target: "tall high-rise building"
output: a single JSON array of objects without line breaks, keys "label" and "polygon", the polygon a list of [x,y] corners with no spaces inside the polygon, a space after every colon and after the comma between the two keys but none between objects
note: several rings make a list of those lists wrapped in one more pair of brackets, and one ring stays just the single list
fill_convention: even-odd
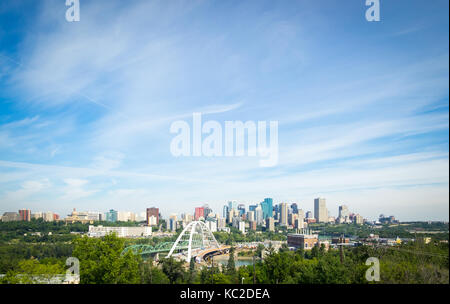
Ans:
[{"label": "tall high-rise building", "polygon": [[318,198],[314,199],[314,216],[316,220],[316,222],[320,223],[323,222],[328,222],[328,211],[326,207],[326,200],[323,198]]},{"label": "tall high-rise building", "polygon": [[226,217],[227,223],[231,223],[234,216],[234,210],[232,209],[231,208],[228,212],[227,219]]},{"label": "tall high-rise building", "polygon": [[292,203],[291,205],[292,213],[293,213],[297,214],[298,212],[298,207],[297,203]]},{"label": "tall high-rise building", "polygon": [[303,210],[302,209],[298,209],[298,213],[297,211],[298,215],[298,217],[304,219],[305,218],[305,214]]},{"label": "tall high-rise building", "polygon": [[218,229],[225,228],[226,226],[226,219],[224,218],[218,218],[217,221],[217,227]]},{"label": "tall high-rise building", "polygon": [[288,208],[287,203],[281,203],[280,206],[280,225],[283,226],[287,226],[288,224]]},{"label": "tall high-rise building", "polygon": [[294,226],[295,226],[295,222],[298,218],[298,214],[296,213],[288,213],[288,224]]},{"label": "tall high-rise building", "polygon": [[247,214],[247,220],[251,221],[255,221],[255,211],[248,211]]},{"label": "tall high-rise building", "polygon": [[306,218],[313,218],[313,215],[311,211],[307,211],[306,214]]},{"label": "tall high-rise building", "polygon": [[340,218],[344,218],[344,219],[349,216],[349,210],[347,206],[346,205],[343,205],[339,206],[339,216]]},{"label": "tall high-rise building", "polygon": [[362,216],[358,214],[356,214],[353,218],[354,223],[359,224],[357,225],[362,225],[364,222],[364,220]]},{"label": "tall high-rise building", "polygon": [[296,227],[294,228],[301,229],[305,228],[305,226],[304,219],[299,217],[295,220],[294,226]]},{"label": "tall high-rise building", "polygon": [[229,209],[228,211],[228,205],[224,205],[223,208],[223,217],[225,220],[228,216]]},{"label": "tall high-rise building", "polygon": [[232,209],[237,210],[237,201],[233,200],[228,202],[228,207],[230,211]]},{"label": "tall high-rise building", "polygon": [[149,208],[147,208],[146,211],[147,225],[151,227],[150,218],[152,215],[156,220],[156,226],[160,225],[159,224],[159,208],[153,207]]},{"label": "tall high-rise building", "polygon": [[280,204],[276,204],[278,205],[273,206],[274,216],[274,220],[278,220],[279,222],[280,218]]},{"label": "tall high-rise building", "polygon": [[169,226],[169,230],[174,231],[176,231],[178,227],[177,224],[177,215],[175,214],[171,214],[169,217],[169,224],[168,222]]},{"label": "tall high-rise building", "polygon": [[255,209],[255,219],[258,225],[260,225],[264,223],[263,212],[263,211],[260,205]]},{"label": "tall high-rise building", "polygon": [[195,208],[194,217],[195,221],[197,221],[201,218],[205,219],[205,214],[204,210],[205,211],[204,207],[197,207]]},{"label": "tall high-rise building", "polygon": [[242,217],[245,213],[245,205],[243,204],[239,204],[237,208],[237,209],[239,212],[239,216],[241,216]]},{"label": "tall high-rise building", "polygon": [[263,202],[261,202],[261,207],[263,211],[263,218],[265,219],[273,216],[273,199],[271,198],[265,198]]},{"label": "tall high-rise building", "polygon": [[266,219],[266,230],[270,231],[274,231],[274,218],[272,217],[270,217]]},{"label": "tall high-rise building", "polygon": [[257,204],[255,205],[249,205],[249,211],[255,211],[255,209],[256,209],[258,205]]},{"label": "tall high-rise building", "polygon": [[19,217],[21,221],[30,221],[31,219],[31,210],[27,209],[23,209],[19,210]]},{"label": "tall high-rise building", "polygon": [[206,204],[203,206],[204,210],[204,216],[205,220],[208,216],[212,215],[213,210],[210,208],[208,204]]}]

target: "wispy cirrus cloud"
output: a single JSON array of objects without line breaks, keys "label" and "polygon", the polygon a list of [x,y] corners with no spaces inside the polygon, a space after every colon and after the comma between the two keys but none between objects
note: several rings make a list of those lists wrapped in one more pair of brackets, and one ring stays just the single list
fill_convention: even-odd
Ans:
[{"label": "wispy cirrus cloud", "polygon": [[[167,212],[190,211],[195,205],[208,201],[217,211],[229,197],[254,204],[263,197],[272,196],[278,201],[298,201],[310,210],[313,196],[325,193],[331,206],[343,200],[367,217],[377,217],[376,201],[381,208],[392,208],[399,218],[419,218],[421,213],[440,219],[448,208],[448,104],[448,32],[442,25],[449,17],[433,7],[422,3],[423,19],[415,21],[414,12],[408,5],[396,20],[386,20],[378,27],[350,17],[360,13],[359,8],[348,3],[324,10],[321,3],[297,2],[280,4],[268,1],[233,3],[194,1],[94,1],[83,3],[81,23],[65,22],[60,1],[49,0],[34,4],[34,10],[18,10],[25,2],[2,6],[0,14],[24,14],[20,24],[0,17],[0,29],[18,28],[7,41],[0,33],[0,98],[7,100],[0,118],[0,195],[11,194],[0,206],[4,211],[20,202],[25,207],[27,203],[26,193],[44,205],[57,201],[53,206],[63,213],[75,206],[106,210],[110,208],[142,210],[150,200]],[[173,158],[169,151],[171,122],[182,119],[190,123],[193,112],[201,112],[207,120],[277,120],[279,124],[279,165],[273,168],[259,169],[257,160],[250,158]],[[44,177],[53,185],[32,193],[33,185],[24,185],[24,181],[41,181]],[[392,2],[383,9],[398,17]],[[415,207],[414,211],[401,208],[409,199]],[[128,195],[130,208],[122,203]],[[427,212],[432,205],[436,212]]]}]

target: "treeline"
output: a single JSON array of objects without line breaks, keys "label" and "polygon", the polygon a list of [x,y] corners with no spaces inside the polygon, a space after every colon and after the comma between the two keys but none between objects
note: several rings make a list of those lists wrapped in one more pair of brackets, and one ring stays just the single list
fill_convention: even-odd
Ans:
[{"label": "treeline", "polygon": [[73,237],[70,232],[79,233],[84,233],[88,231],[88,225],[79,223],[69,224],[60,221],[46,222],[41,219],[33,219],[30,221],[22,221],[0,222],[0,243],[9,242],[15,240],[27,242],[44,242],[71,241]]},{"label": "treeline", "polygon": [[[145,261],[138,255],[134,255],[130,250],[125,254],[121,254],[125,246],[125,240],[111,235],[102,238],[80,237],[74,240],[71,255],[80,259],[81,284],[128,284],[176,284],[192,283],[205,284],[251,283],[272,284],[368,284],[365,275],[369,267],[365,264],[368,257],[377,257],[380,263],[380,281],[375,283],[449,284],[448,244],[434,242],[427,244],[416,242],[393,247],[375,247],[363,246],[352,248],[346,248],[342,251],[332,249],[327,251],[324,246],[316,247],[308,251],[301,250],[291,251],[284,245],[277,253],[270,247],[262,260],[258,259],[255,265],[235,267],[234,255],[230,253],[227,265],[223,266],[198,267],[193,260],[189,265],[171,258],[162,260],[157,263],[150,260]],[[6,283],[18,277],[17,274],[23,274],[24,264],[29,271],[35,273],[42,272],[47,275],[53,270],[60,269],[61,261],[56,253],[53,262],[48,258],[40,259],[37,255],[34,262],[19,261],[20,267],[9,271],[2,282]],[[69,253],[60,251],[61,256]],[[234,253],[234,246],[230,251]],[[258,251],[264,250],[258,247]]]},{"label": "treeline", "polygon": [[259,242],[267,240],[278,241],[285,241],[287,238],[285,234],[270,232],[270,231],[257,233],[257,232],[250,230],[245,234],[243,234],[238,230],[236,228],[232,228],[230,234],[226,232],[215,232],[213,233],[218,242],[229,245],[232,243],[249,242]]},{"label": "treeline", "polygon": [[0,244],[0,274],[5,274],[9,272],[18,270],[20,261],[34,259],[48,263],[54,263],[58,261],[64,264],[66,258],[72,256],[73,247],[73,243],[49,243],[51,244],[43,243],[34,244],[22,243],[14,243],[12,244]]},{"label": "treeline", "polygon": [[[74,234],[87,233],[91,224],[73,223],[66,223],[63,221],[46,222],[41,219],[33,219],[30,221],[22,221],[0,222],[0,243],[17,239],[26,242],[59,242],[57,241],[65,242],[70,241],[75,238]],[[96,226],[100,225],[114,227],[122,226],[129,227],[139,226],[141,224],[137,222],[114,222],[96,221],[92,224]]]},{"label": "treeline", "polygon": [[[448,223],[429,223],[415,222],[404,225],[384,225],[380,228],[375,228],[369,225],[343,224],[334,225],[326,224],[310,224],[310,228],[321,232],[321,234],[333,236],[339,236],[343,234],[347,236],[356,236],[360,238],[366,238],[373,234],[378,235],[382,238],[394,238],[398,237],[403,238],[408,238],[412,239],[422,237],[431,237],[436,240],[449,240]],[[440,231],[440,233],[423,233],[417,234],[409,232],[416,229],[422,229],[426,231]]]},{"label": "treeline", "polygon": [[[15,232],[19,234],[30,232],[37,232],[46,233],[50,232],[57,233],[83,232],[87,232],[89,228],[89,223],[84,224],[80,222],[71,223],[67,223],[63,221],[57,221],[47,222],[42,219],[32,219],[29,221],[20,221],[0,222],[0,232]],[[120,222],[94,221],[92,225],[98,226],[99,225],[115,227],[122,226],[129,227],[133,227],[141,225],[142,223],[130,221],[124,222]]]}]

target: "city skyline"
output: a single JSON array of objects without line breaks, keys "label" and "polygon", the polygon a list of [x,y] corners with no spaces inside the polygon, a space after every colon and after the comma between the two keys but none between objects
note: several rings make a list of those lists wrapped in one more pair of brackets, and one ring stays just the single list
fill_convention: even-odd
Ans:
[{"label": "city skyline", "polygon": [[[290,210],[292,205],[294,205],[305,213],[305,218],[307,212],[311,212],[315,219],[316,209],[315,203],[317,199],[325,199],[326,203],[325,210],[328,216],[338,218],[342,206],[346,207],[350,213],[358,214],[362,214],[365,219],[372,220],[378,219],[380,215],[395,215],[397,219],[404,222],[413,221],[439,221],[448,222],[448,216],[445,215],[441,218],[406,218],[398,217],[395,212],[391,212],[389,208],[383,210],[375,208],[373,214],[368,215],[355,209],[352,209],[346,201],[338,202],[330,202],[327,197],[315,196],[309,203],[300,200],[282,201],[275,200],[274,198],[262,198],[258,201],[245,202],[234,200],[228,200],[211,205],[210,203],[190,204],[190,206],[183,206],[180,208],[165,209],[156,203],[151,203],[138,208],[130,209],[125,206],[119,207],[106,207],[106,209],[94,208],[89,208],[81,209],[75,205],[67,207],[69,209],[57,209],[53,210],[40,208],[33,209],[27,206],[15,209],[18,210],[31,210],[32,212],[53,212],[63,218],[69,215],[74,209],[85,212],[90,211],[106,214],[108,211],[113,210],[120,212],[132,212],[136,214],[146,213],[147,209],[156,207],[163,218],[168,219],[171,214],[190,214],[194,216],[197,208],[207,206],[212,209],[213,213],[222,216],[223,212],[223,207],[228,205],[232,202],[237,206],[243,204],[248,212],[251,206],[258,206],[262,207],[267,199],[272,200],[272,207],[279,206],[285,202]],[[13,209],[4,209],[0,207],[0,215],[6,212],[17,212]],[[235,210],[239,210],[236,206]]]},{"label": "city skyline", "polygon": [[[174,1],[170,2],[128,1],[82,1],[80,22],[66,22],[64,0],[41,1],[3,1],[0,7],[0,210],[4,212],[23,208],[42,211],[53,210],[63,216],[71,210],[143,210],[154,205],[164,211],[165,216],[180,210],[187,212],[207,202],[219,214],[229,197],[247,205],[258,203],[266,196],[277,202],[295,202],[306,211],[314,210],[313,199],[325,196],[328,208],[335,216],[341,203],[367,218],[377,218],[380,213],[393,214],[402,221],[427,220],[449,221],[449,212],[448,1],[383,1],[381,22],[367,22],[365,1],[293,1],[285,3],[270,1]],[[174,157],[170,152],[170,125],[177,120],[191,121],[194,113],[201,113],[204,120],[227,121],[278,121],[279,161],[275,167],[259,167],[259,157]]]},{"label": "city skyline", "polygon": [[[246,215],[255,210],[254,207],[260,208],[263,222],[268,218],[275,218],[272,213],[263,212],[264,206],[268,199],[271,203],[271,210],[280,216],[278,223],[283,226],[287,225],[288,218],[288,214],[299,214],[304,219],[308,218],[308,212],[311,216],[310,219],[314,219],[318,222],[328,222],[332,217],[333,223],[338,220],[341,216],[344,218],[349,215],[356,216],[360,216],[370,222],[375,222],[382,217],[394,217],[392,213],[380,212],[377,217],[371,218],[363,215],[343,204],[338,205],[338,212],[335,214],[329,210],[325,197],[314,198],[313,209],[304,208],[303,205],[296,202],[285,202],[273,203],[273,198],[264,198],[264,200],[258,203],[243,204],[236,201],[237,200],[228,201],[221,207],[226,207],[228,211],[233,210],[238,212],[240,217],[245,214]],[[60,219],[70,218],[74,211],[84,213],[97,213],[103,216],[103,221],[111,221],[108,217],[110,213],[114,211],[116,219],[112,221],[122,221],[117,214],[128,217],[132,214],[141,220],[130,220],[144,222],[149,225],[149,216],[156,216],[155,222],[150,225],[158,225],[160,218],[168,220],[174,216],[180,216],[179,221],[183,216],[190,215],[194,221],[200,218],[207,219],[204,215],[205,208],[209,209],[209,215],[227,219],[228,215],[223,214],[223,210],[217,211],[208,204],[202,204],[193,208],[193,212],[185,211],[169,212],[163,211],[159,208],[154,206],[145,208],[139,211],[123,209],[95,210],[97,209],[81,210],[72,207],[70,213],[64,214],[57,213],[52,210],[33,210],[25,208],[17,210],[18,212],[11,210],[4,211],[0,210],[0,215],[10,213],[17,213],[18,218],[23,219],[22,212],[29,212],[29,218],[36,214],[42,214],[51,213],[53,219],[56,215],[58,220]],[[320,200],[325,208],[326,215],[316,209],[316,200]],[[439,222],[447,222],[444,220],[433,220]],[[197,216],[197,211],[201,211],[201,215]],[[243,207],[243,214],[238,211]],[[340,212],[345,209],[344,215]],[[428,218],[421,221],[430,221]],[[247,218],[248,221],[256,221]],[[321,213],[322,219],[319,218]],[[407,223],[407,220],[402,221]],[[279,208],[277,211],[275,207]]]}]

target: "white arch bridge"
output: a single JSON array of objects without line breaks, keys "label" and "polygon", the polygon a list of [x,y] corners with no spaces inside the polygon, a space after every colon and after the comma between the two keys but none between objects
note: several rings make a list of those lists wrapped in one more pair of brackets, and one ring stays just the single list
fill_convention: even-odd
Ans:
[{"label": "white arch bridge", "polygon": [[187,255],[186,260],[188,263],[191,259],[193,249],[197,249],[204,250],[214,248],[221,249],[219,244],[210,230],[203,221],[195,221],[188,224],[182,231],[171,248],[167,257],[170,257],[175,251],[182,250],[186,248],[184,244],[187,244]]},{"label": "white arch bridge", "polygon": [[222,248],[217,241],[212,233],[204,222],[199,221],[195,221],[188,224],[182,231],[174,243],[168,242],[161,243],[155,246],[140,244],[132,245],[124,249],[123,253],[128,251],[132,251],[137,254],[146,255],[150,255],[169,251],[167,258],[173,255],[177,255],[181,252],[187,253],[185,261],[190,262],[192,256],[199,256],[203,258],[206,255],[225,250],[227,248]]}]

